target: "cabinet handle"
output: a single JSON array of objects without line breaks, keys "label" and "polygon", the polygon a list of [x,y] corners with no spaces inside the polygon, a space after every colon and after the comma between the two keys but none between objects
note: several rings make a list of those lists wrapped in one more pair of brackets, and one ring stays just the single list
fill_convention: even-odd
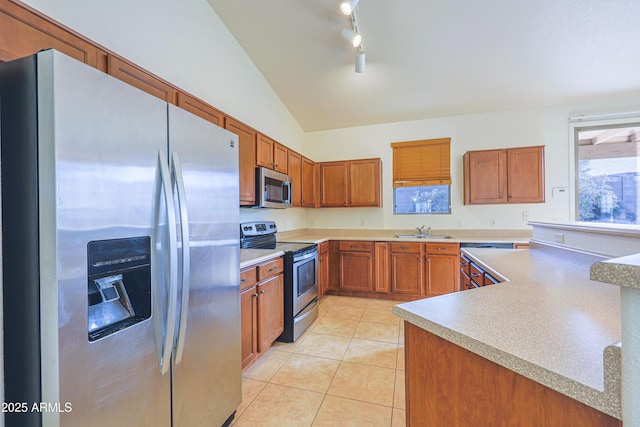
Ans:
[{"label": "cabinet handle", "polygon": [[410,247],[406,246],[402,246],[399,248],[404,249],[410,249]]},{"label": "cabinet handle", "polygon": [[348,206],[348,202],[346,201],[344,201],[344,205],[347,206]]},{"label": "cabinet handle", "polygon": [[254,297],[258,297],[258,293],[254,293],[253,296]]},{"label": "cabinet handle", "polygon": [[350,248],[353,249],[358,249],[359,247],[359,245],[350,245]]},{"label": "cabinet handle", "polygon": [[468,266],[470,264],[463,262],[461,262],[460,265],[464,267]]},{"label": "cabinet handle", "polygon": [[481,277],[482,275],[478,273],[471,272],[471,276],[474,277]]},{"label": "cabinet handle", "polygon": [[266,291],[262,290],[261,289],[260,294],[264,294],[265,292]]},{"label": "cabinet handle", "polygon": [[438,247],[437,250],[440,251],[445,251],[449,248]]},{"label": "cabinet handle", "polygon": [[269,268],[268,271],[270,272],[278,270],[278,266],[276,266]]},{"label": "cabinet handle", "polygon": [[246,278],[242,278],[241,281],[241,283],[244,283],[248,280]]}]

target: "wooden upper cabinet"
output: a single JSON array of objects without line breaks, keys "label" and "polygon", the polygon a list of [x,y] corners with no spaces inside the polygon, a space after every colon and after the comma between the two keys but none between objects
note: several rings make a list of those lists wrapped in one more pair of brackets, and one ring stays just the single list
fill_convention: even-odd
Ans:
[{"label": "wooden upper cabinet", "polygon": [[506,150],[491,150],[483,151],[468,152],[463,156],[464,165],[465,183],[464,187],[465,193],[465,204],[477,204],[506,203],[507,199],[506,190]]},{"label": "wooden upper cabinet", "polygon": [[256,149],[256,166],[264,167],[278,171],[282,173],[288,173],[288,151],[287,147],[262,134],[258,134]]},{"label": "wooden upper cabinet", "polygon": [[190,112],[204,119],[221,127],[224,127],[224,114],[203,101],[196,98],[183,92],[177,91],[177,106]]},{"label": "wooden upper cabinet", "polygon": [[377,207],[381,206],[381,159],[366,159],[364,160],[354,160],[349,162],[349,207]]},{"label": "wooden upper cabinet", "polygon": [[256,151],[256,142],[257,132],[253,129],[244,124],[229,117],[225,118],[225,128],[230,131],[238,135],[239,139],[239,176],[240,198],[240,205],[248,206],[255,205],[256,199],[256,183],[255,179]]},{"label": "wooden upper cabinet", "polygon": [[302,157],[302,173],[301,206],[306,207],[315,207],[316,181],[315,162],[305,157]]},{"label": "wooden upper cabinet", "polygon": [[113,76],[141,90],[166,101],[176,105],[176,91],[173,86],[134,64],[113,54],[108,54],[108,74]]},{"label": "wooden upper cabinet", "polygon": [[324,162],[320,163],[320,207],[348,207],[348,162]]},{"label": "wooden upper cabinet", "polygon": [[55,22],[29,7],[15,2],[5,0],[0,3],[0,62],[8,61],[34,54],[41,50],[53,48],[89,65],[98,68],[98,55],[99,49],[87,39]]},{"label": "wooden upper cabinet", "polygon": [[533,203],[544,202],[545,198],[544,179],[544,146],[539,146],[535,147],[529,147],[507,150],[507,195],[509,203]]},{"label": "wooden upper cabinet", "polygon": [[476,151],[469,151],[463,156],[464,166],[464,188],[465,204],[533,203],[544,202],[544,146]]},{"label": "wooden upper cabinet", "polygon": [[294,207],[298,207],[302,206],[302,155],[290,150],[288,154],[288,173],[291,177],[291,188],[292,204]]},{"label": "wooden upper cabinet", "polygon": [[367,159],[331,162],[320,162],[320,207],[381,207],[381,159],[375,159]]}]

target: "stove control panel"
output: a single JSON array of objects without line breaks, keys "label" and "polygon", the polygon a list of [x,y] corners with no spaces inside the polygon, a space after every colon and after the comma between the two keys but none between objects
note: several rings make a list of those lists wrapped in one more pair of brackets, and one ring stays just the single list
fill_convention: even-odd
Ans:
[{"label": "stove control panel", "polygon": [[262,235],[274,234],[278,231],[276,225],[274,221],[262,221],[260,222],[252,222],[244,223],[240,224],[241,237],[261,236]]}]

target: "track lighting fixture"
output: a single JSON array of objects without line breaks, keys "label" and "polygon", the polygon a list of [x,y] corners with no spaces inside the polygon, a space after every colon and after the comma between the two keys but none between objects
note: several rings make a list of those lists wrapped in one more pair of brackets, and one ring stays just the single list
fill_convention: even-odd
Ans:
[{"label": "track lighting fixture", "polygon": [[344,28],[341,33],[342,37],[351,42],[353,47],[356,48],[355,69],[356,73],[363,73],[365,69],[365,53],[362,44],[362,37],[359,32],[355,10],[359,0],[343,0],[340,4],[340,10],[349,17],[351,25],[351,29],[347,28]]},{"label": "track lighting fixture", "polygon": [[365,59],[365,54],[364,50],[359,49],[356,55],[355,64],[355,72],[358,73],[363,73],[365,70],[365,64],[366,66]]},{"label": "track lighting fixture", "polygon": [[343,0],[340,5],[340,9],[344,15],[351,15],[355,9],[359,1],[360,0]]},{"label": "track lighting fixture", "polygon": [[350,29],[346,28],[345,27],[342,31],[341,36],[352,43],[353,47],[357,48],[361,45],[362,37],[361,35]]}]

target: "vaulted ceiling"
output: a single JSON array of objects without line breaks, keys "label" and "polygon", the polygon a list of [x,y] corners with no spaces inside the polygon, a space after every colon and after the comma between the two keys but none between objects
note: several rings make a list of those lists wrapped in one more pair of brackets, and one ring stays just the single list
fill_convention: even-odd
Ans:
[{"label": "vaulted ceiling", "polygon": [[532,2],[509,0],[361,0],[356,11],[366,57],[366,72],[354,73],[355,50],[340,35],[342,29],[349,26],[349,19],[339,12],[337,0],[207,0],[305,131],[311,131],[497,110],[543,106],[640,93],[640,24],[640,0],[539,0]]}]

